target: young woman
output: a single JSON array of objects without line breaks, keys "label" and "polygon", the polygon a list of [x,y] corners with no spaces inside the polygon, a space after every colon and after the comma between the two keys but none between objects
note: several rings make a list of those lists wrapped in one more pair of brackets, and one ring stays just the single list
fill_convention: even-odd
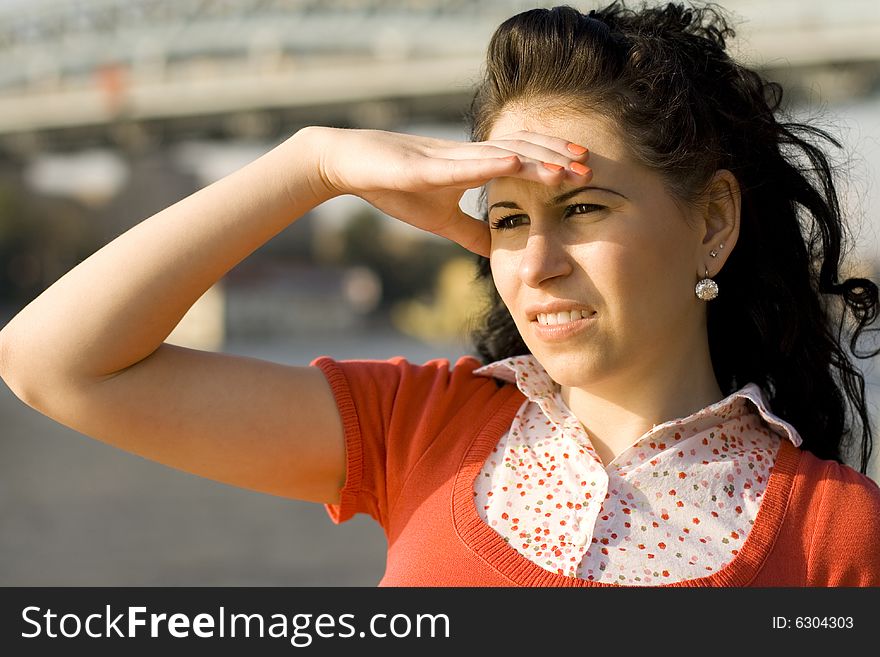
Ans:
[{"label": "young woman", "polygon": [[[253,163],[139,224],[79,264],[31,303],[0,332],[2,377],[25,403],[73,429],[168,465],[252,490],[326,504],[334,522],[364,511],[381,523],[390,543],[384,585],[548,585],[809,586],[880,585],[880,488],[864,474],[872,443],[862,378],[839,342],[847,311],[856,319],[850,347],[878,313],[878,286],[864,278],[838,279],[844,226],[827,158],[811,138],[834,139],[817,128],[778,120],[780,89],[727,57],[724,40],[733,34],[717,11],[671,5],[634,11],[616,4],[584,15],[568,7],[524,12],[502,23],[490,43],[485,77],[470,114],[473,141],[461,143],[379,131],[308,127]],[[387,214],[454,240],[482,257],[482,272],[494,286],[495,302],[477,339],[478,358],[464,357],[457,362],[339,361],[323,356],[304,368],[193,350],[162,343],[192,304],[226,272],[308,210],[339,194],[357,194]],[[486,217],[467,217],[457,205],[465,189],[485,186]],[[861,474],[841,461],[848,442],[859,446]],[[857,411],[861,431],[847,423],[845,400]]]}]

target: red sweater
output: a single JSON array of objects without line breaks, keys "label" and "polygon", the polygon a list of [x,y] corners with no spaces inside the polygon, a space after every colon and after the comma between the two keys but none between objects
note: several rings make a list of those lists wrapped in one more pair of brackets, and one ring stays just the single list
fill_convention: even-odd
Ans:
[{"label": "red sweater", "polygon": [[[509,428],[525,397],[512,383],[498,387],[495,380],[471,374],[481,363],[472,357],[462,357],[450,372],[448,361],[437,359],[420,366],[399,358],[382,361],[336,361],[323,356],[312,362],[323,371],[332,389],[343,422],[347,455],[347,476],[339,504],[325,506],[333,521],[339,524],[359,512],[370,514],[383,527],[388,541],[387,567],[379,586],[613,586],[549,572],[521,555],[479,517],[473,498],[473,481],[491,450]],[[880,489],[875,482],[845,465],[821,459],[783,440],[755,522],[739,554],[723,568],[704,577],[667,584],[675,586],[880,586]]]}]

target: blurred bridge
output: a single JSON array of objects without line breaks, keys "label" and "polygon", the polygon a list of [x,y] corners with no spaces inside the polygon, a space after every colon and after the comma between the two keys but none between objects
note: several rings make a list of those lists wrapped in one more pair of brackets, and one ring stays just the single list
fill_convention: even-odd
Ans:
[{"label": "blurred bridge", "polygon": [[[400,117],[458,121],[478,77],[485,48],[494,29],[505,18],[527,7],[565,3],[502,0],[121,0],[8,0],[0,3],[0,150],[10,153],[99,142],[134,143],[151,135],[217,134],[260,138],[305,121],[378,127],[391,127]],[[834,4],[817,0],[728,0],[722,4],[740,18],[734,52],[762,69],[777,72],[826,72],[830,91],[857,96],[876,92],[880,73],[880,3],[875,0],[838,0]],[[601,3],[570,2],[583,10]]]}]

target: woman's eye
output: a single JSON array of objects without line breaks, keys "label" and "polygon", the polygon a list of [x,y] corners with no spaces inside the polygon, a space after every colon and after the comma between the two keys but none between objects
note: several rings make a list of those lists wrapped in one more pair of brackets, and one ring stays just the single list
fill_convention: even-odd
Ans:
[{"label": "woman's eye", "polygon": [[579,214],[585,214],[593,211],[600,210],[605,207],[600,205],[594,204],[585,204],[577,204],[571,205],[566,208],[566,215]]},{"label": "woman's eye", "polygon": [[491,229],[504,229],[513,228],[521,224],[522,220],[528,218],[524,215],[508,215],[510,216],[501,217],[493,221],[491,224]]},{"label": "woman's eye", "polygon": [[[524,214],[517,214],[501,217],[493,221],[490,225],[492,229],[511,229],[528,223],[528,216]],[[581,203],[567,206],[563,213],[563,217],[567,217],[572,215],[585,214],[604,209],[605,206]]]}]

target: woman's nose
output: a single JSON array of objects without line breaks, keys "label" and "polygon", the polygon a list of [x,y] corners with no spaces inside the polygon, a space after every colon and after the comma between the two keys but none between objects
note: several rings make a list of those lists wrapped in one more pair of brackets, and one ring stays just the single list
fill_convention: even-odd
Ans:
[{"label": "woman's nose", "polygon": [[529,237],[524,249],[519,267],[519,273],[521,280],[531,287],[538,287],[547,280],[557,277],[567,275],[572,272],[569,256],[562,244],[551,235],[544,233],[533,233]]}]

